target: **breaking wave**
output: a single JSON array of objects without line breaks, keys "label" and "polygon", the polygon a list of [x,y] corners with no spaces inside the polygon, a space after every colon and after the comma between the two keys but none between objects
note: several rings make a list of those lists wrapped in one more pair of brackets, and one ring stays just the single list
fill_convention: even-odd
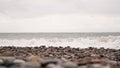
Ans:
[{"label": "breaking wave", "polygon": [[41,46],[45,45],[46,46],[53,46],[57,47],[60,46],[64,47],[68,46],[73,47],[85,48],[90,47],[95,47],[99,48],[101,47],[115,49],[120,49],[120,36],[102,36],[104,37],[100,36],[102,37],[86,37],[72,38],[39,38],[35,39],[37,38],[29,39],[0,39],[0,46],[9,46],[24,47],[30,47]]}]

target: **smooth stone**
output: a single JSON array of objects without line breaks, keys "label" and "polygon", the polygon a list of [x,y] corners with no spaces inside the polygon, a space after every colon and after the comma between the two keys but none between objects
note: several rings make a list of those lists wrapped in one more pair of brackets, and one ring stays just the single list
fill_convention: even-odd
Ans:
[{"label": "smooth stone", "polygon": [[99,64],[92,64],[87,66],[89,67],[87,68],[112,68],[108,65],[104,66],[105,65]]},{"label": "smooth stone", "polygon": [[0,66],[0,68],[6,68],[8,67],[2,66]]},{"label": "smooth stone", "polygon": [[0,60],[0,64],[3,64],[4,62],[1,58]]},{"label": "smooth stone", "polygon": [[61,63],[61,60],[57,59],[46,59],[45,61],[41,63],[41,67],[45,68],[45,67],[49,66],[47,67],[52,66],[54,67],[55,66],[58,68],[62,68],[60,67]]},{"label": "smooth stone", "polygon": [[15,57],[7,57],[3,56],[1,57],[0,58],[1,59],[4,61],[5,60],[11,60],[11,61],[15,60]]},{"label": "smooth stone", "polygon": [[23,67],[24,68],[40,68],[41,67],[40,63],[36,62],[26,62]]},{"label": "smooth stone", "polygon": [[117,61],[109,60],[110,59],[105,59],[105,62],[112,64],[117,64]]},{"label": "smooth stone", "polygon": [[52,64],[48,64],[45,68],[64,68],[59,65]]},{"label": "smooth stone", "polygon": [[7,51],[5,52],[4,53],[3,51],[2,56],[13,56],[15,55],[11,52]]},{"label": "smooth stone", "polygon": [[22,56],[15,56],[16,59],[24,59],[24,57]]},{"label": "smooth stone", "polygon": [[81,62],[79,62],[78,65],[79,66],[87,65],[87,62],[83,61]]},{"label": "smooth stone", "polygon": [[12,62],[14,63],[19,63],[24,64],[26,62],[23,60],[17,59]]},{"label": "smooth stone", "polygon": [[63,62],[68,62],[68,60],[67,59],[62,57],[61,60]]},{"label": "smooth stone", "polygon": [[4,63],[2,64],[8,66],[12,65],[14,60],[15,60],[15,57],[0,57],[0,59],[2,59]]},{"label": "smooth stone", "polygon": [[64,58],[71,58],[71,56],[67,55],[63,55]]},{"label": "smooth stone", "polygon": [[77,64],[70,62],[66,62],[62,64],[63,67],[68,68],[77,68],[78,67]]},{"label": "smooth stone", "polygon": [[8,68],[24,68],[24,65],[22,64],[14,63],[13,65]]},{"label": "smooth stone", "polygon": [[88,68],[87,65],[85,66],[80,66],[77,68]]},{"label": "smooth stone", "polygon": [[44,60],[38,56],[31,55],[31,56],[26,57],[26,61],[33,62],[42,62]]},{"label": "smooth stone", "polygon": [[49,60],[46,60],[41,63],[41,66],[44,67],[45,67],[50,64],[57,65],[59,64],[59,61],[57,60],[53,60],[55,59],[51,60],[53,59]]},{"label": "smooth stone", "polygon": [[93,63],[98,63],[102,62],[102,60],[98,59],[91,59],[90,62]]}]

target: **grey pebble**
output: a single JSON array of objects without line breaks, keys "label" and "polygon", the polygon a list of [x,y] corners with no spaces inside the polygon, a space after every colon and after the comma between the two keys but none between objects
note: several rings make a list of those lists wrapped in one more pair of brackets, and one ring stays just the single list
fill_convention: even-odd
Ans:
[{"label": "grey pebble", "polygon": [[15,60],[15,57],[0,57],[0,59],[4,60],[3,61],[3,64],[1,65],[7,66],[11,66],[12,65],[14,60]]},{"label": "grey pebble", "polygon": [[53,64],[49,64],[45,67],[48,68],[64,68],[62,66]]},{"label": "grey pebble", "polygon": [[6,68],[8,67],[2,66],[0,66],[0,68]]},{"label": "grey pebble", "polygon": [[25,66],[22,64],[13,64],[13,65],[8,68],[23,68]]},{"label": "grey pebble", "polygon": [[41,67],[40,63],[36,62],[26,62],[23,67],[24,68],[40,68]]},{"label": "grey pebble", "polygon": [[78,67],[77,64],[70,62],[66,62],[61,65],[65,68],[77,68]]}]

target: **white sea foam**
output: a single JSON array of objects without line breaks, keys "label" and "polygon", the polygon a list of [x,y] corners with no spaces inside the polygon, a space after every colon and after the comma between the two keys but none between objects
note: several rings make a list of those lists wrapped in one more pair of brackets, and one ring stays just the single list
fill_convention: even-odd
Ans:
[{"label": "white sea foam", "polygon": [[29,39],[0,39],[0,46],[10,46],[25,47],[31,47],[44,45],[47,46],[53,46],[57,47],[60,46],[67,47],[65,46],[76,47],[84,48],[91,47],[95,47],[99,48],[101,47],[115,49],[120,49],[120,36],[108,36],[104,37],[86,37],[72,38],[41,38],[37,39],[39,38],[35,39],[37,38]]}]

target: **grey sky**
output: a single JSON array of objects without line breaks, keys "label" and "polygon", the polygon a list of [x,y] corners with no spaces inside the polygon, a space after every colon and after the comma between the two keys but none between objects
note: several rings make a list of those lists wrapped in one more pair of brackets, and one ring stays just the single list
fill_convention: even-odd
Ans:
[{"label": "grey sky", "polygon": [[0,0],[0,32],[120,32],[120,8],[120,0]]}]

